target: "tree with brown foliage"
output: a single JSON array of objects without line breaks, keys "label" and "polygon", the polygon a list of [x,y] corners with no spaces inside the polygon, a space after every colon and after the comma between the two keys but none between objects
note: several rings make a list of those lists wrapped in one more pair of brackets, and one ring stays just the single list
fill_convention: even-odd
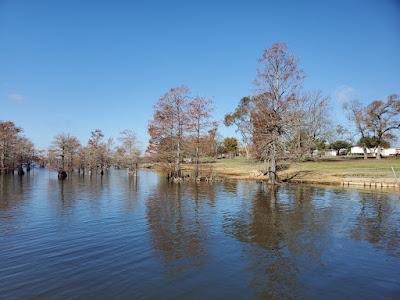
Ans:
[{"label": "tree with brown foliage", "polygon": [[302,71],[298,67],[295,57],[287,52],[287,48],[285,44],[276,43],[272,47],[264,51],[259,61],[261,65],[257,75],[256,85],[258,89],[258,93],[254,98],[254,108],[251,113],[251,117],[253,125],[253,141],[260,157],[266,162],[266,174],[268,174],[270,183],[277,183],[277,163],[284,155],[285,151],[284,147],[285,143],[288,139],[287,135],[296,118],[296,113],[299,109],[299,100],[298,91],[303,79]]},{"label": "tree with brown foliage", "polygon": [[218,156],[218,123],[214,122],[213,126],[208,132],[206,139],[205,147],[206,147],[205,153],[209,156],[215,158],[219,157]]},{"label": "tree with brown foliage", "polygon": [[6,173],[10,172],[14,170],[15,160],[16,147],[18,142],[19,135],[22,131],[22,129],[16,126],[13,122],[9,121],[0,121],[0,173]]},{"label": "tree with brown foliage", "polygon": [[162,96],[154,107],[154,112],[153,117],[148,127],[148,132],[150,136],[149,146],[147,151],[151,154],[156,156],[157,160],[163,163],[169,177],[174,178],[182,178],[181,166],[183,150],[184,136],[185,132],[190,131],[189,106],[189,89],[185,86],[178,86],[171,89]]},{"label": "tree with brown foliage", "polygon": [[107,149],[107,145],[103,142],[104,135],[101,129],[94,129],[91,133],[85,153],[86,155],[85,160],[87,164],[89,170],[89,174],[92,175],[94,170],[96,174],[99,169],[102,176],[104,173],[104,169]]},{"label": "tree with brown foliage", "polygon": [[202,141],[204,143],[208,131],[211,130],[212,126],[216,126],[215,122],[211,122],[211,113],[213,109],[212,105],[214,101],[198,96],[189,102],[189,117],[190,127],[194,134],[195,155],[195,177],[199,177],[199,172],[201,149],[202,149],[201,145]]},{"label": "tree with brown foliage", "polygon": [[40,168],[45,168],[48,163],[48,158],[47,151],[44,149],[39,149],[37,152],[37,162]]},{"label": "tree with brown foliage", "polygon": [[51,146],[55,150],[58,157],[58,161],[57,165],[58,169],[58,175],[61,180],[67,177],[67,172],[71,173],[73,171],[75,159],[79,150],[80,146],[79,140],[75,137],[68,134],[63,133],[56,135]]},{"label": "tree with brown foliage", "polygon": [[121,143],[121,147],[118,147],[116,151],[117,154],[121,160],[119,165],[122,165],[128,169],[128,174],[131,175],[136,174],[138,167],[139,159],[140,155],[140,151],[138,147],[138,142],[134,130],[128,129],[122,131],[119,139]]},{"label": "tree with brown foliage", "polygon": [[25,173],[23,167],[25,164],[27,172],[29,172],[31,168],[31,165],[35,157],[35,151],[33,143],[28,139],[25,137],[19,137],[16,144],[15,151],[15,156],[17,164],[18,175],[22,176]]}]

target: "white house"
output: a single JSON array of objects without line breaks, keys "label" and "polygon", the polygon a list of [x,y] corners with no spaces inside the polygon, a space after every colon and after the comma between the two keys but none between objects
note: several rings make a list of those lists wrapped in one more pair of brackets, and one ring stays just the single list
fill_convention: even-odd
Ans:
[{"label": "white house", "polygon": [[[356,147],[351,147],[350,153],[356,155],[354,154],[358,154],[363,155],[364,153],[363,148],[358,146],[354,146]],[[373,154],[375,153],[374,149],[370,149],[368,148],[366,149],[368,154]]]},{"label": "white house", "polygon": [[326,150],[324,155],[327,156],[337,156],[337,151],[335,150]]},{"label": "white house", "polygon": [[400,153],[400,148],[388,148],[386,149],[382,149],[382,153],[381,151],[382,156],[392,156],[399,155]]},{"label": "white house", "polygon": [[[382,149],[381,154],[381,155],[385,157],[391,156],[400,155],[400,148],[385,148],[387,149]],[[358,146],[354,146],[356,147],[351,147],[351,149],[350,153],[354,155],[363,155],[364,153],[363,148]],[[373,154],[371,155],[376,156],[377,152],[377,149],[373,148],[373,149],[366,148],[368,154]]]}]

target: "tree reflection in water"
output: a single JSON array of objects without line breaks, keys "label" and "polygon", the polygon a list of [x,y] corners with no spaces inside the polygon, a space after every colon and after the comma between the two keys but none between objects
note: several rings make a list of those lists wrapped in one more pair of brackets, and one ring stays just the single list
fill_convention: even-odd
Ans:
[{"label": "tree reflection in water", "polygon": [[257,291],[259,297],[271,299],[284,299],[297,298],[302,292],[300,278],[301,269],[306,265],[308,269],[315,265],[320,264],[320,258],[327,243],[325,242],[332,212],[328,209],[319,210],[313,206],[313,197],[319,191],[309,187],[298,186],[282,189],[277,187],[260,184],[253,196],[253,204],[247,212],[240,211],[237,216],[224,224],[226,233],[244,243],[250,244],[253,246],[244,248],[245,256],[248,260],[248,266],[249,272],[252,276],[250,285]]},{"label": "tree reflection in water", "polygon": [[20,215],[16,215],[13,212],[14,208],[23,205],[25,200],[30,198],[32,194],[33,190],[31,187],[32,182],[35,180],[33,172],[28,172],[25,177],[16,176],[12,174],[6,174],[0,176],[0,222],[4,222],[5,226],[0,226],[0,233],[11,232],[15,231],[18,227],[17,222],[18,224]]},{"label": "tree reflection in water", "polygon": [[395,201],[399,201],[399,197],[393,197],[393,195],[385,193],[370,193],[364,192],[359,194],[360,210],[355,220],[353,228],[351,232],[351,236],[354,240],[361,241],[366,241],[378,248],[385,251],[390,255],[400,256],[400,230],[398,225],[399,219],[398,209],[395,208],[394,203]]},{"label": "tree reflection in water", "polygon": [[192,268],[196,268],[203,265],[206,254],[205,244],[207,235],[205,222],[208,220],[200,215],[202,206],[207,205],[206,200],[212,207],[215,197],[212,184],[206,189],[199,189],[199,185],[203,185],[207,183],[189,184],[171,184],[166,181],[160,180],[159,184],[149,195],[146,202],[147,210],[147,220],[150,230],[151,237],[154,248],[160,253],[166,265],[167,269],[171,274],[180,273]]},{"label": "tree reflection in water", "polygon": [[[116,171],[104,176],[69,176],[65,181],[58,181],[57,175],[43,171],[22,177],[0,176],[0,235],[6,240],[1,247],[3,278],[9,291],[19,290],[20,283],[31,282],[31,286],[20,295],[36,287],[39,293],[59,288],[60,297],[74,281],[92,296],[105,295],[111,298],[126,289],[127,294],[153,298],[167,297],[176,298],[197,295],[202,298],[260,298],[264,299],[382,297],[398,294],[400,234],[400,203],[398,194],[302,185],[284,185],[277,187],[243,181],[207,182],[172,184],[153,172],[141,171],[138,177],[127,177],[125,172]],[[40,277],[44,285],[37,287],[35,280]],[[115,287],[105,294],[107,283]],[[74,290],[70,290],[69,296],[74,297]]]}]

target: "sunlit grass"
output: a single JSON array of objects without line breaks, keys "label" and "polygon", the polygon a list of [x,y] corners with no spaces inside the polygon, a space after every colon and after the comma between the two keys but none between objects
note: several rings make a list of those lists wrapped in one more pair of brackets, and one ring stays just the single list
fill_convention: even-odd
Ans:
[{"label": "sunlit grass", "polygon": [[[303,162],[291,162],[287,170],[281,172],[281,174],[287,174],[295,172],[302,172],[310,174],[309,176],[317,177],[320,176],[322,180],[324,176],[347,177],[369,177],[373,178],[382,177],[394,177],[392,166],[396,172],[398,177],[400,177],[400,159],[390,158],[392,159],[384,159],[380,160],[372,159],[365,160],[361,159],[327,160]],[[218,159],[216,162],[211,164],[215,172],[219,173],[230,174],[241,176],[249,176],[251,172],[263,169],[263,163],[253,159],[248,160],[242,157],[231,159]]]}]

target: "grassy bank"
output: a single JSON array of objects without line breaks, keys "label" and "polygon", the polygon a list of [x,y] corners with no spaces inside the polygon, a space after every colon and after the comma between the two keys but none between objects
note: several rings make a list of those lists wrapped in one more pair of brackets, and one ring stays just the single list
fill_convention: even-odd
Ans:
[{"label": "grassy bank", "polygon": [[[293,182],[340,184],[347,183],[354,184],[373,183],[396,184],[397,181],[391,167],[393,167],[400,181],[400,159],[384,159],[380,160],[372,159],[367,160],[343,158],[344,159],[314,161],[310,162],[290,163],[286,169],[279,172],[280,179],[287,179]],[[202,166],[205,173],[211,170],[218,175],[241,179],[265,179],[264,175],[260,177],[257,171],[263,169],[263,163],[253,160],[247,160],[243,158],[236,158],[234,159],[222,159],[218,160],[214,163],[209,163]]]}]

